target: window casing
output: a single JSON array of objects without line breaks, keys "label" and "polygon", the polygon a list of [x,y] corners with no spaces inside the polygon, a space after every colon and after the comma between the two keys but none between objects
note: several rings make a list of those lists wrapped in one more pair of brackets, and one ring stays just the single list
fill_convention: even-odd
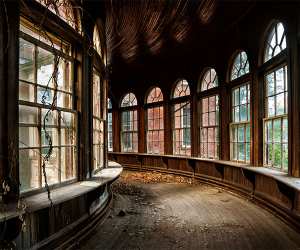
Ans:
[{"label": "window casing", "polygon": [[102,118],[101,109],[103,108],[102,105],[102,94],[101,90],[103,89],[103,83],[102,78],[99,72],[95,69],[94,68],[93,75],[93,168],[94,172],[104,167],[104,121]]},{"label": "window casing", "polygon": [[108,134],[107,138],[108,142],[108,151],[112,152],[113,150],[113,131],[112,114],[112,104],[110,99],[108,99],[107,104],[108,113],[107,118],[107,124]]},{"label": "window casing", "polygon": [[232,96],[231,100],[232,106],[232,122],[230,125],[230,144],[231,160],[235,161],[242,162],[250,163],[250,155],[251,139],[250,130],[251,132],[250,123],[250,108],[251,110],[250,103],[250,84],[248,83],[237,87],[232,90]]},{"label": "window casing", "polygon": [[191,155],[191,125],[190,102],[189,98],[190,90],[187,81],[181,79],[176,85],[173,94],[173,110],[172,114],[173,126],[173,154],[176,155],[187,155],[187,156]]},{"label": "window casing", "polygon": [[164,154],[164,110],[162,102],[163,101],[163,97],[162,93],[160,89],[156,87],[151,90],[147,98],[146,108],[147,112],[147,136],[146,134],[147,142],[147,153],[154,154]]},{"label": "window casing", "polygon": [[137,105],[137,101],[135,96],[133,93],[129,93],[122,99],[121,106],[121,148],[122,152],[138,152],[138,122]]},{"label": "window casing", "polygon": [[[50,41],[32,27],[34,26],[22,19],[20,26],[20,30],[19,47],[20,51],[19,60],[19,157],[21,192],[25,192],[44,187],[44,179],[42,167],[44,161],[47,180],[48,185],[52,185],[75,179],[76,175],[77,153],[76,126],[77,116],[73,102],[74,95],[73,84],[73,59],[70,55],[71,48],[69,44],[57,40],[51,35],[53,47],[49,46]],[[49,155],[49,161],[44,160],[48,153]]]}]

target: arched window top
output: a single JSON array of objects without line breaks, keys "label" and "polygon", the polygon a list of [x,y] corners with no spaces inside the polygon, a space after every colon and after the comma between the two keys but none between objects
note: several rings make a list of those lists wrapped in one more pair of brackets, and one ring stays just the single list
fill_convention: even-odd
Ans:
[{"label": "arched window top", "polygon": [[107,100],[107,107],[108,109],[112,109],[112,103],[109,97]]},{"label": "arched window top", "polygon": [[128,107],[137,106],[137,101],[136,97],[133,93],[130,93],[126,94],[122,100],[121,105],[121,107]]},{"label": "arched window top", "polygon": [[234,80],[248,73],[249,73],[249,63],[247,55],[245,51],[242,51],[238,53],[233,62],[232,68],[231,71],[230,80]]},{"label": "arched window top", "polygon": [[155,88],[152,88],[148,96],[147,97],[147,101],[148,105],[150,103],[160,102],[163,101],[163,95],[161,89],[157,87],[153,87]]},{"label": "arched window top", "polygon": [[188,82],[185,80],[182,80],[178,81],[175,87],[173,92],[173,96],[171,97],[175,98],[182,97],[190,95],[190,90]]},{"label": "arched window top", "polygon": [[283,24],[280,22],[276,22],[272,27],[268,36],[267,41],[266,39],[264,58],[264,62],[268,61],[269,60],[277,55],[287,47],[286,38],[286,33]]},{"label": "arched window top", "polygon": [[95,25],[93,35],[93,44],[95,49],[100,56],[102,56],[102,51],[101,44],[100,33],[97,25]]},{"label": "arched window top", "polygon": [[77,14],[76,16],[72,5],[72,3],[68,0],[57,0],[53,1],[47,0],[37,0],[39,3],[43,5],[52,12],[58,16],[63,20],[66,22],[77,31],[81,34],[81,24],[80,19]]},{"label": "arched window top", "polygon": [[218,86],[218,81],[217,74],[215,70],[216,69],[210,68],[209,69],[208,68],[203,76],[201,83],[201,91],[205,91],[209,89],[214,88]]}]

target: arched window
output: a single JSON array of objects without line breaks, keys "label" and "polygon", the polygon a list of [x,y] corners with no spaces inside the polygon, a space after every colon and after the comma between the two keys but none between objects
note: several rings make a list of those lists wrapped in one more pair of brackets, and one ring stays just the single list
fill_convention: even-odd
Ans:
[{"label": "arched window", "polygon": [[103,89],[103,79],[99,71],[94,68],[93,75],[93,166],[94,172],[96,169],[96,171],[104,167],[104,122],[102,114],[102,102],[103,94],[101,90]]},{"label": "arched window", "polygon": [[249,65],[248,58],[246,52],[242,51],[243,52],[238,53],[233,62],[232,68],[231,70],[230,79],[231,81],[236,79],[248,73],[249,73]]},{"label": "arched window", "polygon": [[280,22],[277,23],[273,25],[268,37],[267,41],[266,39],[264,58],[264,62],[268,61],[269,60],[277,55],[282,51],[286,49],[287,45],[286,40],[286,35],[284,27],[282,23]]},{"label": "arched window", "polygon": [[113,151],[113,132],[112,115],[112,104],[110,99],[108,97],[107,102],[108,117],[107,119],[108,135],[107,139],[108,141],[108,151]]},{"label": "arched window", "polygon": [[121,148],[122,152],[138,152],[138,126],[137,105],[137,100],[134,94],[133,93],[129,93],[124,96],[124,97],[121,102]]},{"label": "arched window", "polygon": [[73,28],[80,33],[81,33],[81,21],[77,11],[76,12],[70,0],[57,0],[53,1],[45,0],[37,0],[39,3],[43,5],[52,12],[58,16],[67,23]]},{"label": "arched window", "polygon": [[250,163],[250,148],[251,144],[250,123],[250,115],[251,111],[250,98],[250,83],[240,78],[240,77],[249,73],[249,63],[248,58],[246,52],[240,51],[236,56],[231,67],[230,72],[230,80],[235,82],[231,82],[231,112],[230,135],[230,159],[233,161],[243,162],[246,163]]},{"label": "arched window", "polygon": [[183,97],[185,96],[189,96],[190,94],[190,89],[187,81],[185,80],[180,80],[175,87],[175,88],[173,92],[173,98]]},{"label": "arched window", "polygon": [[163,95],[160,88],[154,86],[147,97],[146,107],[147,111],[147,152],[154,154],[164,154],[164,111],[162,102],[163,100]]},{"label": "arched window", "polygon": [[218,86],[218,80],[217,75],[215,69],[211,68],[205,72],[205,73],[201,82],[201,91],[205,91],[209,89],[214,88]]},{"label": "arched window", "polygon": [[190,89],[187,80],[179,80],[176,84],[172,94],[173,110],[173,141],[173,154],[178,155],[191,155],[191,127],[190,104]]},{"label": "arched window", "polygon": [[[265,73],[265,95],[264,138],[264,163],[265,165],[279,169],[283,171],[288,171],[288,75],[287,62],[282,63],[282,60],[279,61],[275,59],[272,63],[273,69]],[[272,58],[286,48],[286,40],[284,28],[281,23],[275,23],[272,27],[266,42],[265,51],[265,60]]]},{"label": "arched window", "polygon": [[44,40],[37,41],[36,37],[42,36],[34,27],[34,25],[21,19],[20,27],[19,50],[19,157],[21,192],[25,192],[34,189],[42,188],[44,184],[43,167],[44,157],[50,154],[49,160],[44,164],[47,172],[47,183],[50,185],[58,184],[76,178],[77,141],[76,140],[76,109],[73,103],[74,95],[72,71],[74,64],[73,58],[66,52],[66,47],[70,48],[72,46],[66,42],[61,43],[61,50],[49,47]]},{"label": "arched window", "polygon": [[[200,99],[200,108],[201,112],[200,125],[200,157],[204,158],[215,159],[219,159],[219,95],[210,95],[212,96],[205,97]],[[201,91],[205,91],[218,86],[218,81],[216,71],[211,68],[204,73],[201,83]]]},{"label": "arched window", "polygon": [[100,35],[99,30],[97,25],[95,25],[93,35],[93,44],[95,49],[99,55],[100,56],[102,56],[102,49]]}]

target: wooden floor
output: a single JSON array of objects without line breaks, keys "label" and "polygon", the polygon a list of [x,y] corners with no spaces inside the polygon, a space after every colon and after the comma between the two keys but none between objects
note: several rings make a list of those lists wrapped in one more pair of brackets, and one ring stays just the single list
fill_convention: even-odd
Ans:
[{"label": "wooden floor", "polygon": [[236,250],[240,249],[271,250],[281,249],[285,250],[300,249],[300,234],[267,211],[248,201],[213,187],[199,184],[195,185],[188,184],[191,180],[169,176],[125,172],[122,177],[114,186],[115,199],[111,214],[102,225],[98,227],[86,241],[79,244],[77,248],[86,250],[101,249],[153,249],[157,250],[164,249],[209,249]]}]

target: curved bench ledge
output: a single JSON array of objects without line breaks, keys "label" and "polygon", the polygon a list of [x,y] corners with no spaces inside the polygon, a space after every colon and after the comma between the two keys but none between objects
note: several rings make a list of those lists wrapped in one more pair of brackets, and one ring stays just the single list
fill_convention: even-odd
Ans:
[{"label": "curved bench ledge", "polygon": [[292,177],[283,172],[265,167],[261,167],[227,161],[203,159],[195,157],[190,157],[167,155],[156,155],[132,153],[125,153],[113,152],[109,154],[109,158],[120,163],[126,168],[138,170],[144,170],[157,171],[175,174],[197,179],[201,181],[222,187],[244,195],[270,209],[283,218],[295,225],[300,229],[300,178]]},{"label": "curved bench ledge", "polygon": [[[91,191],[114,181],[119,177],[123,170],[120,164],[111,162],[108,168],[103,169],[96,175],[90,179],[70,184],[66,186],[61,187],[51,190],[51,198],[54,206],[55,205],[62,203],[80,196]],[[46,191],[41,193],[37,194],[26,197],[23,200],[26,206],[26,212],[30,213],[52,206],[49,200]],[[0,222],[14,218],[20,216],[20,211],[17,211],[17,203],[7,205],[2,209],[5,211],[0,211]]]}]

